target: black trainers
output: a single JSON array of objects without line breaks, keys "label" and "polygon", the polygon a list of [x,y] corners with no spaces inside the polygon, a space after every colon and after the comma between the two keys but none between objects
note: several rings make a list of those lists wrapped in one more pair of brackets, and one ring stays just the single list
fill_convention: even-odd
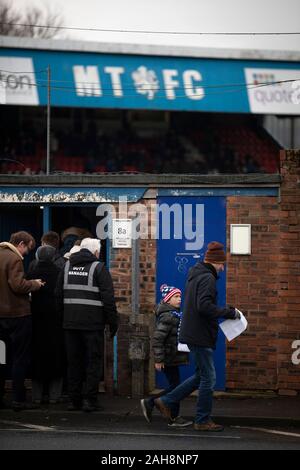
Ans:
[{"label": "black trainers", "polygon": [[145,418],[148,423],[151,423],[152,419],[153,406],[151,406],[150,401],[149,399],[142,399],[140,402],[143,414]]},{"label": "black trainers", "polygon": [[193,421],[190,421],[186,420],[180,416],[178,416],[175,418],[170,419],[168,423],[168,427],[181,428],[189,426],[193,424]]}]

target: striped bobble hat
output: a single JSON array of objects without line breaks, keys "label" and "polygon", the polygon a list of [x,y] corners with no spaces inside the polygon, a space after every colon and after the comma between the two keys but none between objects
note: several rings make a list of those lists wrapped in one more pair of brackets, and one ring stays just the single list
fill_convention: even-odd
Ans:
[{"label": "striped bobble hat", "polygon": [[162,294],[162,301],[165,303],[167,303],[171,298],[173,296],[176,294],[180,294],[181,296],[181,290],[178,288],[164,284],[162,286],[161,284],[160,290]]}]

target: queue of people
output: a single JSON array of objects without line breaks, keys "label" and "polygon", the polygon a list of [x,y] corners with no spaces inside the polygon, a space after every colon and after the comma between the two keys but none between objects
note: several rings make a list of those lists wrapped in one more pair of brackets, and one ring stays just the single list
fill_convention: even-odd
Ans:
[{"label": "queue of people", "polygon": [[[42,237],[41,245],[36,252],[36,258],[30,265],[26,276],[24,271],[23,262],[24,257],[35,248],[35,240],[29,233],[23,231],[12,234],[9,242],[0,243],[0,340],[6,343],[10,359],[12,384],[12,410],[20,411],[41,403],[47,391],[50,403],[57,403],[62,395],[64,375],[67,379],[68,391],[71,402],[70,409],[82,409],[87,412],[97,410],[97,395],[103,359],[104,330],[107,323],[110,327],[111,338],[116,334],[118,327],[118,315],[115,303],[112,279],[104,264],[99,261],[100,249],[100,241],[89,237],[73,241],[75,245],[64,250],[64,257],[58,250],[60,237],[54,232],[48,232]],[[5,380],[7,374],[6,365],[0,365],[0,407],[4,407]],[[25,380],[30,372],[32,379],[32,404],[26,401]]]}]

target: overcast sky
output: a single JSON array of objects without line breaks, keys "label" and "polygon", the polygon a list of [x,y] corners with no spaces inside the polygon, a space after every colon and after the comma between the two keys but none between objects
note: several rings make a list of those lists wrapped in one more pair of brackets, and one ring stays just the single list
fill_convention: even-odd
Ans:
[{"label": "overcast sky", "polygon": [[[11,0],[12,5],[20,11],[25,10],[28,5],[34,5],[60,12],[65,26],[91,28],[194,32],[300,32],[300,0],[150,0]],[[71,31],[64,31],[60,36],[72,39],[107,42],[136,43],[215,47],[226,47],[260,49],[300,50],[300,35],[290,36],[250,37],[208,36],[198,36],[118,33]]]}]

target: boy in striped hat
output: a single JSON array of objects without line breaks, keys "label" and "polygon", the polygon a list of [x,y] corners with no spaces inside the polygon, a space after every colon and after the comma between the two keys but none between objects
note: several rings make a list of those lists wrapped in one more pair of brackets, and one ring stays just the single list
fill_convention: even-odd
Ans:
[{"label": "boy in striped hat", "polygon": [[[152,342],[155,366],[155,370],[163,372],[168,382],[168,387],[159,394],[155,396],[141,400],[141,406],[145,418],[150,424],[154,405],[154,400],[174,389],[180,383],[179,366],[188,363],[188,353],[177,351],[178,341],[178,335],[182,314],[180,310],[181,302],[181,290],[173,286],[163,284],[160,289],[162,296],[162,300],[156,308],[156,325]],[[185,420],[179,416],[179,405],[176,405],[172,411],[171,417],[167,426],[176,427],[184,427],[193,423]]]}]

